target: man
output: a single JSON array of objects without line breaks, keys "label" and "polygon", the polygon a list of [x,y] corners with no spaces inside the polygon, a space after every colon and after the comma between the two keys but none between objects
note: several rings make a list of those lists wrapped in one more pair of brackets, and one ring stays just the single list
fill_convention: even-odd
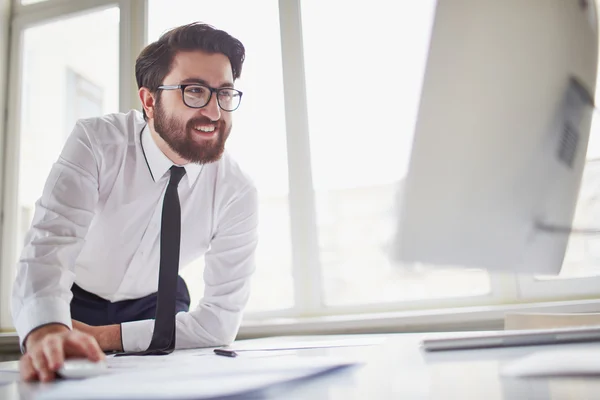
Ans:
[{"label": "man", "polygon": [[[143,112],[134,111],[78,121],[61,154],[50,173],[36,210],[19,263],[12,299],[13,320],[25,352],[20,363],[22,377],[27,380],[51,381],[66,357],[82,357],[97,361],[110,351],[162,353],[181,348],[224,345],[234,340],[249,296],[249,281],[254,269],[254,254],[257,243],[257,195],[254,185],[223,149],[232,127],[232,114],[240,104],[242,93],[232,87],[240,75],[245,53],[243,45],[227,33],[203,24],[196,23],[173,29],[143,50],[136,61],[136,75]],[[177,277],[177,268],[203,255],[205,259],[205,290],[203,299],[195,309],[189,312],[189,295],[184,281]]]}]

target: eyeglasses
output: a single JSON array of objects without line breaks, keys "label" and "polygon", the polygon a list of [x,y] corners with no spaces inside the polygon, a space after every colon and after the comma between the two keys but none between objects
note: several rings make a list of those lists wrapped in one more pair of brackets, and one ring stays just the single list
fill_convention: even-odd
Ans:
[{"label": "eyeglasses", "polygon": [[180,89],[182,93],[182,98],[185,105],[191,108],[203,108],[209,103],[212,97],[213,93],[216,93],[218,106],[223,110],[229,112],[235,111],[239,107],[243,93],[237,89],[229,88],[214,88],[201,84],[183,84],[179,85],[163,85],[158,87],[157,89],[166,90],[173,90]]}]

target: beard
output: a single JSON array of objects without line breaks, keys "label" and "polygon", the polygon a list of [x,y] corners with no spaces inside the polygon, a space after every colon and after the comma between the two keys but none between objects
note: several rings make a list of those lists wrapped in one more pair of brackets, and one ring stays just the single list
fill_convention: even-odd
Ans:
[{"label": "beard", "polygon": [[[192,163],[202,164],[211,163],[219,160],[223,154],[226,140],[230,133],[231,129],[231,124],[227,125],[223,120],[213,121],[206,117],[193,118],[184,123],[173,117],[167,115],[160,101],[155,104],[154,123],[155,130],[171,149],[181,157]],[[194,135],[198,135],[193,127],[203,124],[214,124],[217,134],[216,138],[209,140],[204,140],[200,143],[194,139]]]}]

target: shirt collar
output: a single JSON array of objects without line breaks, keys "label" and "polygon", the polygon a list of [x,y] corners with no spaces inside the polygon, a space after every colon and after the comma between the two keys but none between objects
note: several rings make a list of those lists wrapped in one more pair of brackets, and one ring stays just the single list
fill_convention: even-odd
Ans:
[{"label": "shirt collar", "polygon": [[[147,124],[142,131],[141,142],[142,150],[153,179],[155,182],[161,179],[162,177],[174,164],[159,148],[152,137],[150,129]],[[203,166],[195,163],[189,163],[183,166],[187,172],[183,179],[187,179],[188,185],[191,187],[201,172]]]}]

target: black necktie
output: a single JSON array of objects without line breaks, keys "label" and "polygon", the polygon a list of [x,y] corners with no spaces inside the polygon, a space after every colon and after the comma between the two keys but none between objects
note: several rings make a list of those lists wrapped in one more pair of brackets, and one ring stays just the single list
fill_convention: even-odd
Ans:
[{"label": "black necktie", "polygon": [[157,304],[153,335],[149,346],[146,351],[122,354],[126,355],[165,355],[171,353],[175,347],[175,327],[176,293],[178,273],[180,249],[181,219],[181,212],[177,187],[180,181],[185,174],[185,168],[172,166],[170,180],[165,193],[162,211],[160,245],[160,263]]}]

